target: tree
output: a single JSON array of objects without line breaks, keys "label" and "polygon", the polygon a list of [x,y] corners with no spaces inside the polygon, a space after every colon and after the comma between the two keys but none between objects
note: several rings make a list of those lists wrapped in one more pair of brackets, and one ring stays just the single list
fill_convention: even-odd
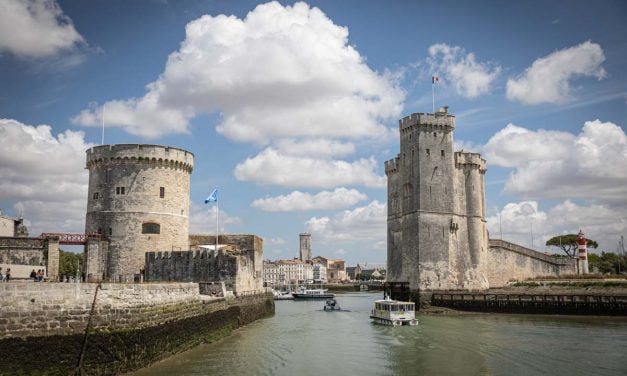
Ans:
[{"label": "tree", "polygon": [[60,250],[59,263],[59,277],[76,277],[78,273],[82,270],[82,263],[83,255],[71,252]]},{"label": "tree", "polygon": [[[579,235],[575,234],[567,234],[553,237],[546,242],[546,246],[551,246],[556,247],[562,250],[567,256],[572,257],[576,257],[578,246],[577,240]],[[598,244],[595,240],[587,239],[587,248],[597,248]]]}]

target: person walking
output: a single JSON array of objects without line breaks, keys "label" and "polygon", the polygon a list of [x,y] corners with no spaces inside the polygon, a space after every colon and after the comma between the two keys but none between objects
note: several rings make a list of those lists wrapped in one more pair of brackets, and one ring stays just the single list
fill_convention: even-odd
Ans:
[{"label": "person walking", "polygon": [[4,276],[2,272],[2,268],[0,266],[0,282],[3,282],[4,280]]},{"label": "person walking", "polygon": [[11,274],[11,269],[9,268],[7,268],[5,280],[7,281],[5,282],[10,282]]}]

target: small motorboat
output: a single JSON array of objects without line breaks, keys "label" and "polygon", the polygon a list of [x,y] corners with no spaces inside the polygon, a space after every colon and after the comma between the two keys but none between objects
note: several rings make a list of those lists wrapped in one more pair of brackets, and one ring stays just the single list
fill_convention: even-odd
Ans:
[{"label": "small motorboat", "polygon": [[324,311],[340,311],[341,309],[340,305],[339,305],[335,299],[330,299],[325,302]]}]

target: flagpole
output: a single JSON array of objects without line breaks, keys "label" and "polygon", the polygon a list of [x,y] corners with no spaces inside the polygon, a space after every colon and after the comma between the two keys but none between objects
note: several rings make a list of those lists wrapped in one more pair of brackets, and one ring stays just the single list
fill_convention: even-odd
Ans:
[{"label": "flagpole", "polygon": [[216,253],[218,250],[219,241],[218,243],[219,234],[219,203],[217,199],[216,202]]},{"label": "flagpole", "polygon": [[435,112],[435,107],[434,90],[435,85],[434,82],[434,78],[432,78],[432,109],[434,114]]},{"label": "flagpole", "polygon": [[102,130],[101,145],[104,145],[104,138],[105,120],[105,112],[106,104],[107,103],[103,104],[102,117]]}]

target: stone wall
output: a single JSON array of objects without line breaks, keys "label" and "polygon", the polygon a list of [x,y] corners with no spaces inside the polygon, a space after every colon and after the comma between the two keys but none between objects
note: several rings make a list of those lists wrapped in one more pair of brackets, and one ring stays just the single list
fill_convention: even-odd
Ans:
[{"label": "stone wall", "polygon": [[[236,294],[244,294],[263,290],[262,262],[262,239],[253,235],[221,235],[219,241],[221,245],[226,245],[229,250],[221,249],[217,252],[208,250],[164,252],[146,252],[145,267],[145,281],[179,281],[202,282],[224,282],[227,291],[231,291]],[[191,235],[190,240],[190,248],[199,249],[200,245],[215,245],[215,236]]]},{"label": "stone wall", "polygon": [[11,277],[14,279],[28,279],[32,270],[44,269],[47,273],[48,278],[55,281],[58,277],[59,263],[59,243],[58,239],[53,237],[47,238],[2,237],[0,237],[0,265],[4,274],[9,267],[11,270]]},{"label": "stone wall", "polygon": [[[85,374],[110,375],[143,367],[156,360],[204,342],[210,342],[229,334],[231,330],[273,312],[274,306],[270,296],[260,295],[229,299],[211,299],[200,294],[198,283],[172,283],[168,284],[102,284],[102,289],[98,291],[92,323],[92,329],[88,337],[83,367]],[[65,375],[73,373],[81,348],[83,336],[97,284],[71,284],[49,283],[43,284],[12,283],[0,285],[0,374],[38,374]]]},{"label": "stone wall", "polygon": [[551,276],[549,277],[554,277],[562,275],[571,275],[577,273],[575,260],[567,258],[561,258],[547,255],[515,244],[500,240],[491,239],[488,255],[488,277],[491,288],[505,286],[511,281],[521,281],[530,278]]}]

